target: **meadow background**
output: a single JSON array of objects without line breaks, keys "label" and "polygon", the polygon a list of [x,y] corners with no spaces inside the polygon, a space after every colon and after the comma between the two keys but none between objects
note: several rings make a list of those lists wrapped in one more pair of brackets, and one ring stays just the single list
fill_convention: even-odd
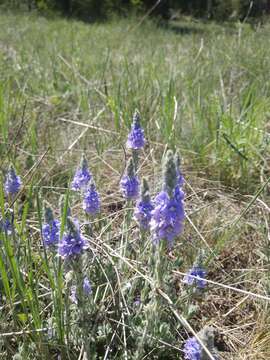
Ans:
[{"label": "meadow background", "polygon": [[[221,359],[270,359],[269,327],[270,255],[269,211],[270,141],[270,24],[267,17],[250,19],[244,16],[219,23],[182,14],[165,21],[158,17],[149,18],[145,12],[121,17],[117,14],[97,22],[82,21],[77,17],[63,18],[60,13],[54,13],[45,2],[37,2],[31,12],[16,8],[15,1],[12,11],[4,3],[0,16],[0,142],[2,181],[11,162],[22,177],[23,187],[15,201],[7,201],[2,190],[0,198],[2,218],[8,210],[14,212],[14,230],[12,237],[1,231],[0,268],[0,359],[83,359],[77,310],[70,300],[64,266],[43,248],[40,229],[43,219],[42,203],[45,199],[53,208],[58,219],[66,216],[60,213],[59,198],[63,194],[66,209],[69,201],[74,216],[82,223],[86,221],[79,196],[69,191],[69,185],[83,152],[87,157],[102,203],[101,214],[95,219],[90,219],[91,232],[82,227],[90,247],[86,269],[90,277],[93,291],[89,303],[89,340],[92,344],[92,359],[183,359],[183,343],[191,334],[183,319],[198,333],[206,324],[216,329],[215,345]],[[153,198],[161,188],[161,162],[166,149],[180,152],[184,183],[186,217],[184,231],[176,241],[172,251],[163,253],[166,263],[161,291],[155,288],[151,240],[150,235],[143,237],[132,217],[132,205],[124,202],[118,186],[128,157],[125,145],[135,109],[139,110],[147,144],[140,156],[139,174],[148,178]],[[195,298],[181,281],[199,254],[202,250],[209,283],[203,294]]]}]

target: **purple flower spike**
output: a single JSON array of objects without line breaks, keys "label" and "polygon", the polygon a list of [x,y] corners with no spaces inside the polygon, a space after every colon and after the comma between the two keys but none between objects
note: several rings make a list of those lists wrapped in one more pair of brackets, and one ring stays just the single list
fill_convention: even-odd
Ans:
[{"label": "purple flower spike", "polygon": [[46,246],[51,246],[56,245],[59,243],[60,223],[58,220],[54,220],[49,223],[43,225],[42,228],[42,234],[45,247]]},{"label": "purple flower spike", "polygon": [[153,206],[151,202],[149,202],[139,201],[136,205],[136,207],[134,213],[134,217],[139,224],[142,229],[144,230],[148,230],[150,227],[151,213],[153,209]]},{"label": "purple flower spike", "polygon": [[137,203],[134,212],[134,217],[135,219],[143,230],[148,230],[150,227],[151,213],[153,209],[154,208],[152,203],[151,200],[149,192],[149,187],[147,182],[144,178],[143,181],[140,200]]},{"label": "purple flower spike", "polygon": [[51,208],[45,205],[44,206],[44,212],[45,222],[42,227],[42,235],[43,241],[45,246],[49,247],[58,245],[59,241],[60,229],[60,223],[59,221],[54,219],[53,212]]},{"label": "purple flower spike", "polygon": [[80,166],[76,171],[72,182],[71,185],[72,190],[77,191],[83,190],[86,188],[92,177],[92,176],[88,168],[88,164],[84,154],[82,157],[82,158]]},{"label": "purple flower spike", "polygon": [[131,130],[128,136],[128,139],[126,144],[127,148],[134,149],[136,150],[139,149],[143,148],[145,144],[144,131],[141,127],[140,122],[140,117],[138,112],[136,110],[133,117],[133,122],[131,128]]},{"label": "purple flower spike", "polygon": [[92,182],[90,186],[86,191],[84,194],[83,204],[83,208],[87,214],[94,215],[96,215],[100,210],[100,200],[98,192],[96,191],[95,184]]},{"label": "purple flower spike", "polygon": [[137,198],[139,193],[139,181],[137,176],[132,177],[132,178],[126,175],[124,176],[123,176],[120,183],[123,196],[128,200]]},{"label": "purple flower spike", "polygon": [[183,282],[186,284],[190,285],[194,285],[198,288],[201,289],[205,288],[206,284],[206,281],[204,280],[206,275],[206,271],[203,268],[196,265],[190,270],[189,270],[188,274],[184,277]]},{"label": "purple flower spike", "polygon": [[92,287],[90,282],[88,278],[86,276],[83,281],[83,291],[85,296],[89,296],[92,292]]},{"label": "purple flower spike", "polygon": [[202,352],[201,346],[195,337],[192,337],[188,339],[186,341],[183,349],[185,358],[187,360],[201,360],[201,356]]},{"label": "purple flower spike", "polygon": [[6,176],[6,181],[5,179],[4,187],[6,195],[14,195],[19,192],[21,185],[22,184],[20,176],[16,175],[16,173],[14,167],[11,165]]},{"label": "purple flower spike", "polygon": [[168,241],[169,247],[172,247],[174,238],[178,236],[181,233],[183,225],[182,224],[184,217],[184,211],[182,203],[174,197],[171,199],[166,191],[161,191],[156,197],[154,201],[155,206],[152,212],[152,219],[150,223],[152,234],[153,232],[153,239],[154,243],[158,244],[160,240],[164,239]]},{"label": "purple flower spike", "polygon": [[139,193],[139,180],[137,176],[135,175],[134,168],[133,160],[131,159],[130,158],[127,168],[126,175],[124,175],[121,179],[120,184],[120,188],[122,193],[124,197],[128,200],[136,199],[138,197]]},{"label": "purple flower spike", "polygon": [[71,218],[67,218],[67,231],[64,235],[59,245],[59,250],[58,248],[59,255],[68,260],[75,258],[76,258],[81,255],[84,251],[86,247],[86,242],[84,238],[80,233],[79,224],[76,224]]},{"label": "purple flower spike", "polygon": [[163,171],[164,176],[163,189],[156,197],[154,201],[154,209],[151,213],[152,217],[150,224],[150,229],[152,233],[154,244],[158,244],[163,239],[167,241],[170,248],[172,247],[174,238],[175,238],[182,232],[183,226],[183,221],[185,217],[184,207],[183,203],[184,195],[178,184],[177,174],[175,160],[172,152],[168,151],[165,159]]}]

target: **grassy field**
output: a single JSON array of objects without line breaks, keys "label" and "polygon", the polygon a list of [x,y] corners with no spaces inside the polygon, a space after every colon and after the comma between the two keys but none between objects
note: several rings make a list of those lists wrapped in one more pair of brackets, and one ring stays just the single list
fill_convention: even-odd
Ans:
[{"label": "grassy field", "polygon": [[[215,330],[215,347],[221,359],[270,359],[269,317],[270,285],[269,178],[270,170],[270,22],[254,28],[247,24],[208,24],[188,19],[161,26],[152,22],[133,19],[115,20],[101,25],[18,14],[1,14],[0,19],[0,139],[2,182],[10,163],[14,165],[24,185],[15,199],[6,198],[2,190],[0,196],[2,218],[15,215],[12,233],[0,232],[0,359],[107,359],[184,359],[183,346],[186,339],[210,324]],[[167,148],[181,153],[181,169],[184,175],[185,207],[186,216],[183,234],[177,238],[171,251],[161,245],[157,257],[149,234],[140,232],[133,218],[133,203],[125,203],[119,190],[119,183],[129,155],[125,145],[135,109],[139,109],[147,143],[139,158],[139,176],[148,178],[152,197],[161,190],[161,163]],[[43,246],[41,232],[44,215],[42,204],[44,200],[53,208],[64,233],[68,207],[72,208],[72,216],[78,219],[88,244],[81,271],[88,275],[92,285],[92,293],[86,303],[84,312],[69,298],[76,276],[55,253]],[[86,156],[101,197],[101,212],[95,219],[84,216],[79,195],[68,189],[83,152]],[[200,253],[209,281],[204,291],[198,294],[183,284],[183,276],[192,266]],[[89,344],[91,357],[85,356],[85,341]],[[61,213],[59,202],[62,194],[64,198]]]}]

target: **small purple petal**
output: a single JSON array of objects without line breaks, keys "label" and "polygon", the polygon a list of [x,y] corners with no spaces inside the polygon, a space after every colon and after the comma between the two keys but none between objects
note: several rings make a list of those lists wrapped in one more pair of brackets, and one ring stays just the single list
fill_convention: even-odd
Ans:
[{"label": "small purple petal", "polygon": [[145,201],[141,200],[137,202],[134,212],[134,217],[135,219],[143,230],[146,230],[150,228],[151,213],[154,207],[151,201]]}]

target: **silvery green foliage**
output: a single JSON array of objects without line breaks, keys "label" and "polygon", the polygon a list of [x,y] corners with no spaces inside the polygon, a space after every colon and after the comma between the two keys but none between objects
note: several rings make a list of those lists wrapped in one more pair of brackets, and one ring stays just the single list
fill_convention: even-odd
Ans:
[{"label": "silvery green foliage", "polygon": [[184,183],[184,179],[180,169],[181,161],[181,160],[180,156],[178,152],[176,152],[174,156],[175,163],[176,169],[177,178],[177,182],[180,187],[182,187]]},{"label": "silvery green foliage", "polygon": [[[218,360],[219,359],[218,352],[214,345],[215,334],[215,330],[213,327],[209,326],[205,326],[198,334],[198,336],[203,343],[209,351],[214,358],[216,360]],[[210,358],[209,356],[204,349],[202,349],[201,358],[201,360],[209,360]]]},{"label": "silvery green foliage", "polygon": [[177,184],[177,174],[174,156],[172,151],[168,150],[166,154],[166,155],[163,167],[163,186],[165,191],[167,191],[170,196],[171,196]]},{"label": "silvery green foliage", "polygon": [[[187,360],[212,360],[212,358],[218,360],[218,352],[214,345],[215,331],[213,327],[209,326],[205,326],[197,335],[189,338],[186,341],[183,348],[184,354],[184,358]],[[200,343],[199,339],[207,349],[212,356],[211,358]]]}]

